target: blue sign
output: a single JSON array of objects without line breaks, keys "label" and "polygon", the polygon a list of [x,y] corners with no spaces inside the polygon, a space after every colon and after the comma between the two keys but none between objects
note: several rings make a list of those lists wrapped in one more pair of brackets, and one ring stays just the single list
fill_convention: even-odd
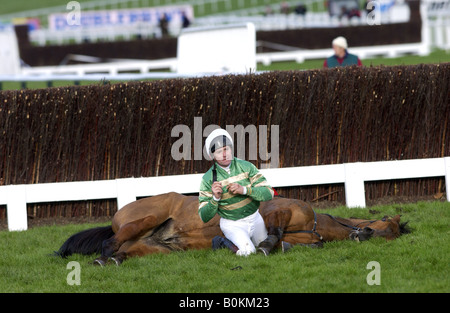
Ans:
[{"label": "blue sign", "polygon": [[[127,26],[140,23],[144,23],[156,26],[158,25],[161,18],[164,14],[169,22],[174,19],[181,21],[183,13],[191,20],[193,19],[193,8],[189,5],[183,5],[181,6],[173,6],[146,8],[99,11],[85,11],[51,14],[49,17],[49,29],[56,30],[73,29],[79,27],[87,28],[96,27],[121,26],[125,25]],[[78,19],[73,20],[74,15],[79,14]]]}]

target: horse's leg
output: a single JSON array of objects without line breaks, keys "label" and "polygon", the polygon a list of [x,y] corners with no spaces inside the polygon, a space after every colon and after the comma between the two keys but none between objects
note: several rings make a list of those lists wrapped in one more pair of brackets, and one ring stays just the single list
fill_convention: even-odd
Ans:
[{"label": "horse's leg", "polygon": [[100,257],[94,260],[94,264],[104,266],[109,258],[111,258],[124,242],[131,240],[135,240],[139,238],[151,229],[159,225],[160,223],[155,216],[147,216],[147,217],[127,223],[119,228],[115,235],[110,238],[106,240],[102,243],[102,252]]},{"label": "horse's leg", "polygon": [[123,261],[130,257],[139,256],[143,256],[148,254],[157,253],[168,253],[172,251],[171,249],[163,245],[157,243],[153,243],[145,242],[142,240],[138,240],[136,241],[128,241],[123,244],[114,256],[113,255],[110,259],[116,263],[116,265],[120,265]]},{"label": "horse's leg", "polygon": [[272,212],[267,215],[265,221],[266,225],[268,229],[268,237],[264,241],[260,243],[258,247],[258,251],[262,252],[267,256],[280,241],[283,235],[283,231],[287,226],[292,216],[292,213],[290,209],[280,209]]}]

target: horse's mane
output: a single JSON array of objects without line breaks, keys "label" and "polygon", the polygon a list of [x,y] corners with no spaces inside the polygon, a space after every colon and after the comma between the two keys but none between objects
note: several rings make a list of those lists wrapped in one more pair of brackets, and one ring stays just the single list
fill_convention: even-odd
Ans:
[{"label": "horse's mane", "polygon": [[400,226],[400,234],[408,234],[412,232],[412,229],[408,226],[410,225],[406,225],[410,222],[408,221],[403,223],[400,223],[399,228]]}]

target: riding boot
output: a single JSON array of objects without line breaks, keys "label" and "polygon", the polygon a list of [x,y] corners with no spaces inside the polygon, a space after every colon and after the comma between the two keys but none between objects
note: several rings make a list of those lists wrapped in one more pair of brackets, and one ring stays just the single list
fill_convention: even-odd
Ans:
[{"label": "riding boot", "polygon": [[278,237],[275,235],[268,235],[268,237],[263,241],[259,244],[257,251],[262,253],[266,256],[268,256],[275,246],[279,241]]},{"label": "riding boot", "polygon": [[239,250],[237,246],[232,243],[229,239],[219,236],[215,236],[212,240],[212,249],[215,250],[223,248],[227,248],[231,250],[234,254],[235,253]]}]

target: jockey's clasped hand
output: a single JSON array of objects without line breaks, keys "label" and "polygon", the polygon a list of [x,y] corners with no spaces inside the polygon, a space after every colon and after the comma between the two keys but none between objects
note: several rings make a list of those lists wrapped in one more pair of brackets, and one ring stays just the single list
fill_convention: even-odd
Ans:
[{"label": "jockey's clasped hand", "polygon": [[213,183],[212,187],[212,191],[213,195],[216,199],[220,199],[222,195],[222,186],[220,182],[217,181]]},{"label": "jockey's clasped hand", "polygon": [[244,194],[244,187],[237,183],[230,183],[227,187],[228,191],[232,194]]}]

